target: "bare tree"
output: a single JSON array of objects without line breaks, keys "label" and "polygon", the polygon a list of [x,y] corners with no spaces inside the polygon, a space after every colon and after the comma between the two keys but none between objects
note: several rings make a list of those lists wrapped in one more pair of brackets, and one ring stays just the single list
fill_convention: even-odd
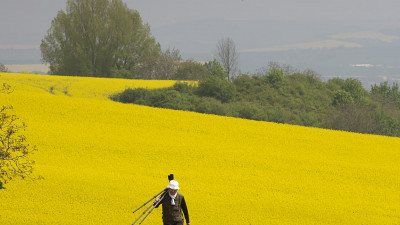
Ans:
[{"label": "bare tree", "polygon": [[238,52],[236,51],[236,47],[234,42],[232,39],[228,37],[229,38],[224,38],[219,40],[217,44],[217,51],[216,53],[218,61],[220,62],[224,69],[228,74],[228,81],[231,80],[237,71],[238,63]]},{"label": "bare tree", "polygon": [[[33,178],[29,176],[32,172],[34,161],[28,158],[32,152],[37,150],[35,146],[31,146],[27,143],[26,138],[21,132],[26,128],[26,125],[22,122],[13,114],[11,112],[13,108],[12,106],[2,106],[0,109],[0,189],[3,188],[1,184],[6,183],[16,177],[19,177],[23,179],[27,177]],[[0,93],[11,93],[12,91],[11,87],[4,83],[0,89]]]},{"label": "bare tree", "polygon": [[176,73],[182,60],[179,50],[174,48],[172,49],[168,48],[168,49],[164,51],[161,55],[159,59],[156,67],[157,69],[155,76],[156,79],[165,79],[169,80],[174,78],[173,77]]}]

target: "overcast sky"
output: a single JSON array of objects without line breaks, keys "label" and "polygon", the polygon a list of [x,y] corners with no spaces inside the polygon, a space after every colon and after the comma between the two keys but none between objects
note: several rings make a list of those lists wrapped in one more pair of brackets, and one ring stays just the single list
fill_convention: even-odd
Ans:
[{"label": "overcast sky", "polygon": [[134,0],[127,0],[128,6],[139,10],[143,18],[155,26],[161,24],[195,20],[212,19],[243,20],[304,20],[361,19],[376,20],[376,19],[388,21],[399,20],[400,16],[398,12],[400,5],[400,1],[396,0],[200,0],[144,0],[140,1]]},{"label": "overcast sky", "polygon": [[[370,23],[383,24],[387,26],[400,24],[400,0],[395,0],[125,0],[129,8],[138,10],[144,21],[150,24],[153,29],[164,25],[187,22],[213,19],[236,20],[271,20],[278,21],[282,20],[297,21],[347,20],[358,20],[369,21]],[[38,47],[52,20],[60,9],[65,9],[66,0],[0,0],[0,26],[2,31],[0,37],[0,49],[9,48],[23,48]]]}]

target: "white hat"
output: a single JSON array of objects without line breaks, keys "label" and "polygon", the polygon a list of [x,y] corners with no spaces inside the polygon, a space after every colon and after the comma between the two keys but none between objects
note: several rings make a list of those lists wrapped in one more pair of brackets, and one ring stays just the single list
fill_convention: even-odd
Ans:
[{"label": "white hat", "polygon": [[179,183],[175,180],[171,180],[169,183],[168,187],[167,188],[175,190],[181,189],[179,187]]}]

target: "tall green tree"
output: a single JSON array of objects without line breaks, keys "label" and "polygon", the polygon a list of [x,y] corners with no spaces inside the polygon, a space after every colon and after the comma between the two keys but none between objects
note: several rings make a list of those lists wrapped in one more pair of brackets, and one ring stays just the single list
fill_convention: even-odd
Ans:
[{"label": "tall green tree", "polygon": [[140,77],[141,78],[150,78],[154,77],[156,72],[154,68],[161,53],[161,47],[151,35],[149,24],[144,24],[138,12],[129,8],[120,0],[68,0],[66,6],[66,11],[60,10],[57,15],[53,20],[50,27],[41,44],[42,62],[50,64],[50,73],[61,75],[70,75],[111,77],[114,73],[118,74],[122,72],[128,78]]},{"label": "tall green tree", "polygon": [[363,87],[360,81],[356,79],[352,78],[347,78],[344,82],[343,87],[342,85],[343,90],[344,90],[350,93],[351,97],[356,100],[360,100],[366,96],[367,94],[367,92]]},{"label": "tall green tree", "polygon": [[208,75],[217,77],[218,78],[223,79],[227,79],[228,75],[226,71],[225,72],[221,65],[218,61],[214,59],[215,60],[207,62],[203,65],[206,67],[208,74]]},{"label": "tall green tree", "polygon": [[8,69],[4,64],[0,63],[0,72],[8,72]]}]

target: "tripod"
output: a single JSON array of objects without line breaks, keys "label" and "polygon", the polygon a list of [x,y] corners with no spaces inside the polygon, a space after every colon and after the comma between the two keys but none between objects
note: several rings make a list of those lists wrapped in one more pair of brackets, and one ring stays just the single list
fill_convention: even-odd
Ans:
[{"label": "tripod", "polygon": [[[151,204],[133,223],[132,225],[134,225],[142,216],[146,214],[146,216],[138,223],[141,224],[147,217],[154,209],[154,208],[158,207],[161,202],[168,191],[168,188],[165,188],[154,196],[149,200],[142,205],[134,211],[132,212],[134,213],[143,207],[151,201],[156,198],[159,197],[159,201],[156,203]],[[168,178],[170,181],[174,179],[173,173],[168,176]],[[147,211],[147,215],[146,213]]]}]

